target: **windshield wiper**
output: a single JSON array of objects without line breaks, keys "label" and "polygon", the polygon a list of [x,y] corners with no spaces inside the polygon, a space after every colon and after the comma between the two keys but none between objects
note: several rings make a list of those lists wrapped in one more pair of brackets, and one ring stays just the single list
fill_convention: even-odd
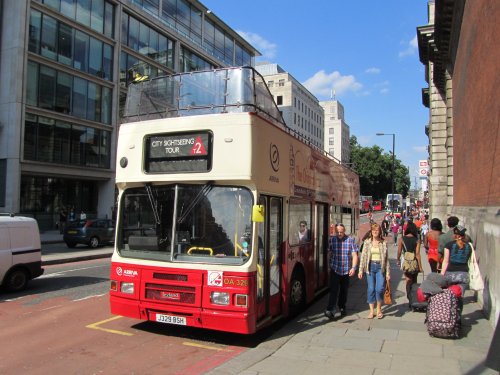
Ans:
[{"label": "windshield wiper", "polygon": [[146,184],[145,187],[146,193],[147,191],[148,196],[152,209],[155,219],[157,226],[161,223],[160,217],[158,211],[158,203],[157,199],[153,196],[153,192],[151,186],[151,184]]},{"label": "windshield wiper", "polygon": [[213,182],[211,181],[203,185],[203,186],[198,193],[187,207],[185,211],[179,217],[177,221],[178,224],[183,223],[185,219],[186,219],[188,215],[204,196],[206,196],[211,190],[213,186]]}]

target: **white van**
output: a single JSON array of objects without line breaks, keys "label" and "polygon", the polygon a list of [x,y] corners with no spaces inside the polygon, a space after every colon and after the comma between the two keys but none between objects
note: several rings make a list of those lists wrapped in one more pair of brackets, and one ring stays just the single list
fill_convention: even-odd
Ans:
[{"label": "white van", "polygon": [[41,266],[41,246],[40,235],[38,225],[35,219],[27,217],[17,216],[11,215],[0,215],[0,285],[11,291],[19,291],[25,288],[29,280],[37,277],[43,274],[44,270]]}]

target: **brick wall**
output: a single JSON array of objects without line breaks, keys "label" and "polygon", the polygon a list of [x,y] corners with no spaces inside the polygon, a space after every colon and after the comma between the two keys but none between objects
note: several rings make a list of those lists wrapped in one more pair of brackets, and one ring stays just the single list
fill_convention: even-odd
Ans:
[{"label": "brick wall", "polygon": [[500,8],[498,0],[467,1],[466,3],[453,75],[453,92],[454,104],[453,108],[454,136],[454,206],[483,206],[500,205],[500,71],[499,67],[500,55]]}]

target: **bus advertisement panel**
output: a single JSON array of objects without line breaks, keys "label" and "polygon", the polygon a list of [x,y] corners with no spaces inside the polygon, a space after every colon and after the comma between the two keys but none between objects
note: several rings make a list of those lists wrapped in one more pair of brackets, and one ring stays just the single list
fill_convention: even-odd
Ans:
[{"label": "bus advertisement panel", "polygon": [[[194,72],[142,82],[129,89],[126,114],[134,121],[121,125],[118,142],[116,181],[119,194],[115,244],[110,275],[110,305],[112,313],[138,319],[241,333],[252,333],[281,317],[297,313],[319,293],[326,290],[328,281],[327,250],[330,224],[343,221],[348,232],[357,235],[359,220],[359,178],[353,171],[339,164],[331,157],[305,143],[282,123],[262,77],[251,68],[229,68],[212,71]],[[191,93],[189,105],[181,106],[186,88]],[[139,118],[151,118],[139,123]]]}]

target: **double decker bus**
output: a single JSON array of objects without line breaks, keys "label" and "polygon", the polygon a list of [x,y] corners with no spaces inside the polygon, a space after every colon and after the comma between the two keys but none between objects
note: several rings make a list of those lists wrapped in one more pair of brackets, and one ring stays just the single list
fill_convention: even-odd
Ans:
[{"label": "double decker bus", "polygon": [[[115,246],[110,274],[110,307],[113,314],[144,320],[247,334],[253,333],[279,319],[298,312],[328,287],[327,250],[330,224],[343,222],[348,234],[357,235],[359,223],[359,178],[352,170],[340,164],[322,151],[306,143],[285,125],[263,78],[252,68],[243,67],[186,73],[144,81],[129,86],[124,123],[120,127],[117,151],[116,184],[118,191],[118,208]],[[307,225],[306,233],[299,228]]]}]

